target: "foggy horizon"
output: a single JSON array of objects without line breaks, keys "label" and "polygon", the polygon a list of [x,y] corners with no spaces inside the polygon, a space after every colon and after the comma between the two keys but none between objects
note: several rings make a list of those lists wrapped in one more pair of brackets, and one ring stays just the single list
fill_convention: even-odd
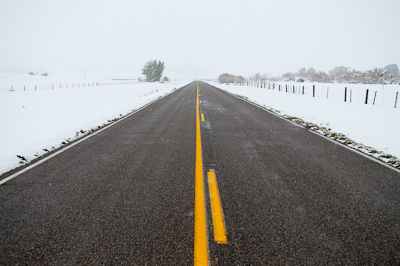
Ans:
[{"label": "foggy horizon", "polygon": [[155,1],[136,3],[125,1],[71,1],[65,2],[40,0],[36,1],[0,1],[0,32],[2,39],[0,54],[0,72],[47,72],[102,73],[106,76],[123,75],[138,78],[145,63],[150,60],[160,60],[166,64],[164,75],[173,79],[188,78],[217,78],[220,74],[227,73],[247,77],[256,73],[277,76],[287,72],[294,72],[303,67],[327,72],[337,66],[343,66],[362,71],[391,64],[400,64],[400,37],[397,33],[400,23],[400,17],[396,14],[400,7],[400,2],[395,0],[375,1],[347,1],[323,2],[314,0],[298,1],[215,1],[190,2],[177,0],[171,2]]}]

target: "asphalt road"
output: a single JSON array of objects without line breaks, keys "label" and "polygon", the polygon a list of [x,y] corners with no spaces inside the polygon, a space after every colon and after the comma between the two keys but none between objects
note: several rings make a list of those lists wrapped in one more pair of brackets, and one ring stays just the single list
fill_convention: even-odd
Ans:
[{"label": "asphalt road", "polygon": [[[373,161],[241,100],[201,82],[195,82],[178,90],[137,113],[0,186],[0,265],[194,265],[196,127],[196,88],[200,88],[200,111],[206,121],[201,121],[201,133],[209,261],[212,265],[400,265],[400,173]],[[208,169],[215,169],[226,229],[227,244],[215,243],[207,179]]]}]

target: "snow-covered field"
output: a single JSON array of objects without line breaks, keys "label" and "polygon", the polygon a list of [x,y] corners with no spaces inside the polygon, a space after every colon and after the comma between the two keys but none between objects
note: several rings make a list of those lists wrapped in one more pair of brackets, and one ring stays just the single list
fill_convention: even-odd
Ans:
[{"label": "snow-covered field", "polygon": [[115,80],[103,78],[95,78],[93,74],[91,73],[88,78],[84,78],[84,73],[82,77],[77,77],[72,74],[58,75],[51,74],[48,76],[43,76],[39,73],[36,75],[32,75],[17,73],[0,73],[0,92],[9,91],[40,91],[64,88],[91,87],[109,84],[114,84],[114,85],[138,83],[138,81],[131,79],[127,80],[123,80],[119,79]]},{"label": "snow-covered field", "polygon": [[[66,86],[51,88],[52,83],[40,83],[41,89],[34,90],[34,85],[50,77],[31,76],[19,74],[12,74],[15,91],[10,92],[8,88],[0,86],[0,116],[2,127],[0,138],[0,174],[19,166],[22,160],[17,155],[23,157],[29,161],[45,153],[61,146],[63,142],[71,141],[84,134],[79,131],[85,132],[103,125],[114,119],[125,115],[168,93],[189,83],[191,81],[175,81],[168,83],[143,83],[121,84],[125,81],[119,81],[118,85],[108,85],[88,87],[82,87],[82,83],[77,88],[78,80],[69,78],[56,79],[52,82],[60,80],[65,84],[69,83],[68,89]],[[92,83],[109,83],[116,84],[118,81],[106,80],[91,80]],[[10,80],[10,74],[0,73],[1,85],[10,81],[3,81],[6,76]],[[26,87],[26,91],[20,90],[23,83]],[[70,86],[75,82],[74,88]]]},{"label": "snow-covered field", "polygon": [[[350,84],[292,83],[275,83],[275,89],[272,91],[272,82],[269,90],[267,82],[266,88],[261,88],[246,86],[220,84],[215,82],[208,82],[212,85],[235,94],[246,97],[251,101],[270,108],[280,111],[280,114],[300,118],[303,120],[331,130],[332,132],[341,133],[354,141],[391,155],[400,158],[400,99],[398,99],[397,108],[394,108],[396,92],[400,92],[400,85],[370,85]],[[369,89],[369,95],[368,104],[365,104],[366,89]],[[344,88],[347,87],[348,91],[346,102],[344,102]],[[295,91],[289,90],[291,92],[286,93],[286,84],[292,89],[295,85]],[[315,97],[313,97],[312,85],[315,85]],[[302,86],[305,86],[305,95],[302,95]],[[350,102],[350,88],[352,92],[352,102]],[[376,90],[377,96],[373,105]],[[279,91],[279,85],[281,85],[281,91]],[[380,99],[377,95],[381,95]],[[380,156],[379,153],[375,156]]]},{"label": "snow-covered field", "polygon": [[[328,100],[344,102],[346,93],[346,102],[365,104],[366,98],[369,105],[384,106],[394,108],[396,100],[396,93],[400,93],[400,85],[388,84],[390,85],[362,84],[325,83],[313,83],[307,82],[303,83],[293,82],[269,82],[264,85],[268,89],[280,90],[284,92],[288,91],[288,93],[297,94],[302,94],[304,89],[304,94],[312,97],[314,93],[315,98],[327,99]],[[249,86],[257,87],[257,83],[253,84],[249,84]],[[397,99],[397,106],[399,105],[400,99]],[[261,86],[259,82],[258,84],[259,88]],[[315,88],[313,93],[313,87]]]},{"label": "snow-covered field", "polygon": [[[0,73],[0,118],[3,124],[0,139],[0,174],[19,166],[24,161],[21,157],[29,161],[81,136],[91,130],[108,123],[112,120],[123,116],[168,93],[189,83],[190,81],[175,81],[168,83],[140,83],[130,80],[90,79],[52,76],[46,77],[21,74]],[[400,91],[400,85],[358,85],[350,84],[274,83],[274,88],[259,88],[247,86],[226,85],[208,81],[210,84],[235,94],[247,97],[252,101],[280,111],[281,115],[293,116],[329,129],[333,132],[342,133],[355,141],[400,158],[400,100],[394,109],[395,93]],[[347,102],[344,102],[344,87],[348,88]],[[369,92],[368,105],[364,104],[367,88]],[[315,85],[315,97],[313,97],[313,85]],[[303,87],[305,95],[301,95]],[[289,92],[286,94],[286,84]]]}]

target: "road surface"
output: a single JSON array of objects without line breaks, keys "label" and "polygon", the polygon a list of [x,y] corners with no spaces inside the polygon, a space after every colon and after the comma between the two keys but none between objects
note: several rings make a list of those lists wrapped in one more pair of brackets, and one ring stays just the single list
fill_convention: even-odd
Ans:
[{"label": "road surface", "polygon": [[[272,114],[202,82],[193,82],[116,124],[0,186],[0,208],[1,212],[0,233],[0,265],[202,265],[201,256],[211,265],[400,265],[400,173]],[[210,203],[219,200],[220,212],[226,239],[215,240],[218,216]],[[202,207],[204,211],[204,220],[197,218]],[[205,238],[195,232],[204,228]]]}]

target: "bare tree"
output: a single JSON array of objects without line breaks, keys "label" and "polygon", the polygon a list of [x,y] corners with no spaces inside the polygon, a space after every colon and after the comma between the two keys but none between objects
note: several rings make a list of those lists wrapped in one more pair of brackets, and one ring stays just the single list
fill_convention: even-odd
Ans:
[{"label": "bare tree", "polygon": [[315,69],[312,67],[311,67],[307,69],[306,73],[308,74],[312,74],[316,73]]},{"label": "bare tree", "polygon": [[382,69],[385,71],[391,74],[397,74],[399,73],[399,69],[397,65],[395,64],[390,64],[386,66]]},{"label": "bare tree", "polygon": [[236,76],[231,74],[225,73],[223,74],[221,74],[218,79],[220,83],[243,83],[247,80],[242,76]]},{"label": "bare tree", "polygon": [[284,73],[282,76],[282,79],[285,81],[294,81],[295,79],[295,74],[290,72],[286,72],[288,73]]},{"label": "bare tree", "polygon": [[299,69],[297,74],[299,75],[297,76],[304,77],[306,74],[306,69],[307,68],[303,67]]}]

